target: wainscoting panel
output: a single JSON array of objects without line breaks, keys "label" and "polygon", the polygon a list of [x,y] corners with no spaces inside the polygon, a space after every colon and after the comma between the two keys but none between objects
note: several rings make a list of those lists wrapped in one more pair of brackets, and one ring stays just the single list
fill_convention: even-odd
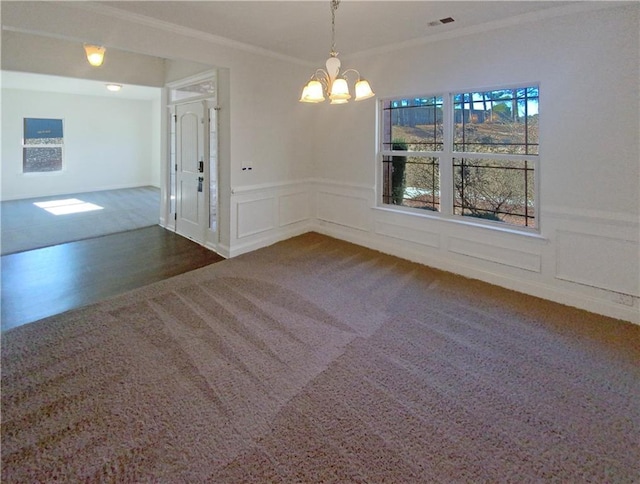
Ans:
[{"label": "wainscoting panel", "polygon": [[582,215],[546,213],[542,234],[520,234],[430,217],[419,216],[375,207],[375,190],[371,187],[319,179],[309,179],[301,181],[237,188],[231,195],[231,218],[232,236],[227,253],[233,257],[312,230],[434,267],[551,300],[640,324],[640,308],[637,225],[620,216],[616,217],[603,213]]},{"label": "wainscoting panel", "polygon": [[355,196],[338,194],[326,191],[319,191],[317,194],[317,218],[324,221],[353,228],[364,231],[371,231],[371,214],[368,200],[359,196]]},{"label": "wainscoting panel", "polygon": [[381,221],[377,221],[375,225],[375,230],[376,234],[382,235],[393,238],[435,248],[440,248],[441,243],[440,241],[441,237],[440,234],[434,232],[421,229],[412,228],[396,224]]},{"label": "wainscoting panel", "polygon": [[278,219],[280,227],[307,220],[310,216],[310,211],[309,196],[308,192],[296,192],[285,194],[279,197],[279,204]]},{"label": "wainscoting panel", "polygon": [[226,250],[223,255],[232,257],[264,247],[280,241],[312,230],[313,215],[312,210],[312,197],[307,180],[297,182],[284,182],[241,187],[233,189],[231,195],[231,211],[230,224],[232,228],[229,247],[220,247],[219,250]]},{"label": "wainscoting panel", "polygon": [[477,240],[472,240],[455,237],[448,237],[448,250],[454,253],[488,261],[533,272],[541,272],[541,255],[516,249],[480,242]]},{"label": "wainscoting panel", "polygon": [[600,288],[624,294],[639,296],[640,266],[637,242],[605,236],[558,230],[556,249],[556,277],[563,280]]},{"label": "wainscoting panel", "polygon": [[269,197],[259,198],[237,202],[237,238],[240,239],[271,230],[275,228],[275,219],[274,215],[276,198],[272,196]]}]

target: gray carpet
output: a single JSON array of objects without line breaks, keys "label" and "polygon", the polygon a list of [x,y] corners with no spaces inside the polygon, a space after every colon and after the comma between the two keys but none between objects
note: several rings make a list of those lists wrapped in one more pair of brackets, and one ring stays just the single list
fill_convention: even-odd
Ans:
[{"label": "gray carpet", "polygon": [[[160,191],[157,187],[146,186],[137,188],[101,191],[1,202],[1,254],[3,255],[85,239],[159,224],[160,200]],[[74,198],[103,207],[101,210],[62,215],[54,215],[34,205],[34,202],[43,202]]]},{"label": "gray carpet", "polygon": [[68,313],[5,332],[2,341],[2,482],[333,482],[411,483],[438,482],[640,482],[640,326],[599,316],[430,269],[320,235],[311,233]]}]

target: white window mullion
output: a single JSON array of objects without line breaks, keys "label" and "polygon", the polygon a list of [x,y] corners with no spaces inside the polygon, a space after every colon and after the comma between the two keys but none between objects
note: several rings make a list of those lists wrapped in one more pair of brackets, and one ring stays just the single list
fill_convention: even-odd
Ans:
[{"label": "white window mullion", "polygon": [[478,152],[455,152],[454,155],[457,158],[484,159],[500,160],[509,161],[535,161],[539,155],[514,154],[502,153]]},{"label": "white window mullion", "polygon": [[443,97],[443,151],[440,155],[439,165],[440,167],[440,210],[443,215],[450,216],[453,214],[453,154],[452,150],[453,146],[453,126],[452,103],[451,94]]},{"label": "white window mullion", "polygon": [[377,145],[378,147],[376,161],[376,201],[375,205],[379,206],[383,205],[382,195],[384,188],[384,178],[383,167],[384,147],[383,143],[385,138],[384,131],[385,125],[383,121],[384,117],[383,114],[384,100],[378,100],[377,121]]}]

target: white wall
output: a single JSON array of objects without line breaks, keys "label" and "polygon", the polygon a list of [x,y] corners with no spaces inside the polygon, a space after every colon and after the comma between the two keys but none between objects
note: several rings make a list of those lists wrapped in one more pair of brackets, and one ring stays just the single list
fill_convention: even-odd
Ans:
[{"label": "white wall", "polygon": [[[12,31],[2,30],[2,70],[10,70],[119,83],[126,84],[160,87],[164,86],[165,59],[111,48],[106,51],[103,65],[98,68],[92,67],[87,62],[82,42],[74,42],[61,37],[53,38]],[[28,5],[27,15],[35,13],[34,5]],[[25,53],[33,53],[34,57],[25,57]],[[3,17],[6,10],[3,5]],[[95,39],[88,42],[99,42]]]},{"label": "white wall", "polygon": [[[2,150],[1,154],[2,186],[1,199],[6,200],[149,185],[159,186],[159,128],[154,119],[160,109],[150,101],[124,99],[11,89],[2,89]],[[22,139],[23,121],[24,117],[49,118],[62,118],[64,128],[64,156],[62,172],[39,174],[22,174]]]},{"label": "white wall", "polygon": [[[200,33],[192,35],[187,29],[168,29],[161,23],[154,25],[152,21],[139,22],[134,18],[112,17],[109,12],[99,13],[99,4],[90,10],[74,6],[74,2],[39,2],[36,7],[25,2],[13,2],[2,5],[2,25],[15,30],[68,39],[78,39],[78,44],[87,39],[103,39],[103,44],[110,48],[168,59],[178,59],[230,70],[230,85],[231,163],[230,183],[231,187],[297,179],[307,175],[309,165],[308,146],[312,134],[306,128],[312,112],[299,105],[300,85],[309,77],[309,67],[299,65],[287,58],[269,56],[258,48],[253,52],[235,48],[231,45],[220,45]],[[28,71],[36,70],[41,56],[36,49],[13,56],[11,70]],[[251,162],[254,169],[250,172],[241,171],[242,163]]]},{"label": "white wall", "polygon": [[151,148],[150,169],[149,178],[151,181],[150,185],[158,187],[161,187],[162,181],[162,170],[163,160],[161,147],[162,139],[162,101],[160,96],[151,102],[151,123],[150,121],[151,138],[150,142]]},{"label": "white wall", "polygon": [[[138,21],[134,18],[112,17],[109,12],[99,13],[99,4],[90,10],[76,7],[73,2],[41,2],[36,5],[25,2],[9,2],[2,5],[2,24],[12,30],[74,40],[79,43],[93,39],[101,40],[105,47],[168,59],[183,60],[216,67],[221,74],[220,85],[226,91],[219,115],[225,124],[221,125],[220,158],[220,214],[219,219],[220,243],[218,250],[225,255],[239,253],[241,246],[244,250],[306,230],[305,222],[282,226],[276,224],[273,229],[250,238],[238,239],[236,226],[238,209],[237,190],[244,188],[269,187],[282,181],[293,183],[305,180],[310,171],[311,156],[309,149],[312,132],[308,129],[315,113],[297,102],[301,86],[308,78],[310,68],[283,57],[273,57],[258,49],[254,51],[216,43],[215,38],[181,29],[167,29],[165,25]],[[13,70],[37,72],[40,53],[36,49],[26,50],[14,45],[19,54],[11,57]],[[243,164],[252,166],[252,171],[242,171]]]},{"label": "white wall", "polygon": [[164,85],[177,81],[181,81],[187,78],[212,70],[213,66],[204,64],[197,62],[187,61],[180,59],[165,60],[165,70]]},{"label": "white wall", "polygon": [[639,183],[640,179],[639,126],[640,91],[639,86],[639,4],[610,8],[603,3],[600,10],[576,11],[572,14],[522,23],[518,25],[354,59],[342,63],[357,66],[372,83],[378,98],[537,83],[540,87],[540,237],[531,237],[420,216],[402,214],[376,207],[376,104],[365,101],[359,106],[320,106],[315,126],[317,143],[313,146],[316,214],[320,231],[393,254],[539,296],[640,323]]},{"label": "white wall", "polygon": [[[340,106],[298,104],[297,100],[310,68],[291,61],[221,45],[203,35],[193,35],[183,29],[169,31],[162,26],[74,9],[70,4],[40,3],[37,9],[27,9],[24,3],[3,4],[3,24],[27,31],[77,38],[110,38],[110,46],[166,58],[187,60],[224,68],[223,84],[227,90],[220,115],[227,123],[221,138],[220,235],[224,253],[233,256],[312,229],[416,261],[592,311],[640,323],[638,248],[639,231],[639,68],[639,4],[611,8],[604,2],[579,2],[568,15],[555,18],[523,18],[521,24],[355,58],[342,57],[344,67],[357,67],[371,82],[378,98],[540,82],[541,138],[540,175],[541,233],[534,237],[421,216],[409,215],[378,208],[376,189],[376,99]],[[242,171],[242,165],[251,165],[254,170]]]}]

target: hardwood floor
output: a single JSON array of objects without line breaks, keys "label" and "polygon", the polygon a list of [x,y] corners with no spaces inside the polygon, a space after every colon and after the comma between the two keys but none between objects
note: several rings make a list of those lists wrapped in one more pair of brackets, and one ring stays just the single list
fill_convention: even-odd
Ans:
[{"label": "hardwood floor", "polygon": [[145,228],[3,256],[1,260],[2,289],[1,298],[2,331],[75,308],[90,304],[111,296],[223,260],[221,256],[193,242],[159,226]]}]

